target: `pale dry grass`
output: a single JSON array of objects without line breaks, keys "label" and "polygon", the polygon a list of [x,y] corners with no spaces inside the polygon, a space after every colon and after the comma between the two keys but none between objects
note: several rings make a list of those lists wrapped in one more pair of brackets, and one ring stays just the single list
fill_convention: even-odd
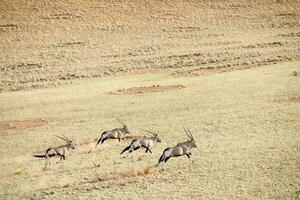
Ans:
[{"label": "pale dry grass", "polygon": [[[32,119],[47,115],[53,119],[65,119],[59,123],[54,122],[20,132],[14,129],[8,130],[7,134],[1,134],[1,167],[0,190],[2,199],[38,198],[73,198],[86,199],[107,198],[138,199],[142,197],[148,199],[185,198],[196,199],[200,198],[211,199],[222,197],[228,199],[294,199],[298,194],[300,182],[299,175],[299,104],[296,100],[285,103],[274,103],[273,99],[286,99],[299,96],[299,77],[291,76],[290,72],[298,70],[299,62],[294,62],[226,73],[220,73],[197,77],[173,77],[163,73],[157,74],[134,75],[115,78],[103,78],[92,81],[79,81],[73,85],[27,91],[1,93],[3,121]],[[202,151],[193,151],[194,164],[184,157],[171,159],[161,172],[152,167],[156,164],[164,148],[186,139],[181,126],[190,127]],[[153,149],[153,154],[143,156],[144,151],[138,151],[133,158],[124,159],[119,155],[121,151],[133,139],[143,135],[138,128],[154,128],[159,131],[163,141]],[[44,169],[44,161],[30,157],[37,152],[44,152],[47,147],[61,144],[62,141],[52,136],[56,134],[63,134],[68,137],[77,139],[78,149],[68,154],[65,163],[56,163],[59,159],[53,159],[51,167]],[[126,121],[132,133],[129,139],[120,143],[115,140],[107,141],[100,150],[93,148],[102,131],[120,125],[115,121],[119,117]],[[140,87],[158,85],[174,85],[178,84],[189,85],[186,89],[135,95],[112,95],[108,92],[121,88]]]},{"label": "pale dry grass", "polygon": [[122,0],[117,2],[104,0],[74,0],[40,1],[20,0],[13,2],[9,0],[3,0],[0,6],[1,17],[0,22],[1,41],[0,62],[0,91],[6,91],[55,86],[72,83],[75,79],[90,79],[121,74],[139,74],[149,72],[169,71],[176,74],[199,74],[199,68],[202,72],[213,71],[228,71],[234,68],[245,68],[271,64],[299,59],[299,19],[300,7],[298,1],[277,2],[273,0],[244,0],[238,1],[234,0],[216,1],[197,0],[183,1],[179,0],[167,1],[140,1]]},{"label": "pale dry grass", "polygon": [[[300,175],[299,98],[300,94],[299,63],[299,1],[247,0],[206,1],[202,0],[180,1],[133,1],[81,0],[33,1],[25,0],[13,1],[5,0],[0,3],[0,92],[0,199],[298,199],[300,192]],[[185,157],[171,159],[163,169],[154,168],[163,149],[187,139],[182,129],[183,125],[191,129],[202,151],[193,151],[195,165]],[[140,149],[133,158],[123,159],[119,154],[132,140],[143,136],[139,128],[153,128],[160,133],[162,140],[153,150],[153,154],[145,155]],[[53,158],[51,166],[31,155],[44,153],[47,148],[63,144],[61,140],[53,136],[62,134],[75,140],[78,148],[68,154],[64,163],[57,163],[60,158]],[[100,150],[93,148],[102,132],[120,126],[116,118],[124,119],[132,132],[124,141],[107,140]]]}]

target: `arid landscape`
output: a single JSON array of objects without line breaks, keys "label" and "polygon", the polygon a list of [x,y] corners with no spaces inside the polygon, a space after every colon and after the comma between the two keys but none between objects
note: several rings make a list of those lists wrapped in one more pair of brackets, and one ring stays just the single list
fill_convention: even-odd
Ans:
[{"label": "arid landscape", "polygon": [[[104,0],[40,1],[26,0],[14,1],[2,0],[0,4],[0,160],[0,199],[208,199],[300,199],[300,2],[289,0],[235,0],[140,1],[126,0],[114,1]],[[189,127],[200,149],[192,149],[193,163],[185,156],[170,159],[162,168],[154,167],[165,148],[187,140],[183,127]],[[120,153],[132,140],[147,135],[139,129],[152,129],[158,132],[162,140],[152,150],[153,154],[145,154],[143,150],[138,150],[132,158],[122,158]],[[64,135],[76,142],[77,148],[68,153],[64,162],[59,162],[59,157],[51,158],[53,164],[45,165],[45,160],[32,157],[36,154],[44,154],[47,148],[65,144],[54,135]],[[101,148],[94,148],[102,132],[122,125],[115,119],[122,119],[128,126],[131,132],[123,141],[107,140]]]}]

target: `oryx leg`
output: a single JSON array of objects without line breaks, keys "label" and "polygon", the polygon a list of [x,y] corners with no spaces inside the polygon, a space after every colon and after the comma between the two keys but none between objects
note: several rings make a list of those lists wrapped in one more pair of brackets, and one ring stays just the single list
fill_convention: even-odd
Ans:
[{"label": "oryx leg", "polygon": [[152,152],[150,148],[148,147],[146,147],[146,149],[145,153],[148,153],[148,150],[152,155]]},{"label": "oryx leg", "polygon": [[192,161],[193,164],[194,162],[194,161],[191,157],[191,153],[190,152],[185,155]]},{"label": "oryx leg", "polygon": [[132,142],[128,147],[128,151],[126,156],[127,158],[129,154],[131,154],[136,150],[140,148],[140,146],[137,140],[133,140]]},{"label": "oryx leg", "polygon": [[125,148],[123,150],[120,154],[121,155],[125,152],[129,150],[131,147],[131,145],[130,145]]},{"label": "oryx leg", "polygon": [[122,141],[125,140],[123,135],[120,135],[120,137],[118,139],[119,142],[121,142],[121,139]]},{"label": "oryx leg", "polygon": [[164,155],[162,155],[159,160],[157,164],[154,166],[156,167],[160,166],[162,164],[166,163],[166,162],[169,158],[170,157],[165,158],[167,157],[164,157]]},{"label": "oryx leg", "polygon": [[142,147],[146,149],[145,152],[146,153],[148,153],[148,150],[151,154],[152,153],[151,149],[147,146],[142,145]]},{"label": "oryx leg", "polygon": [[62,163],[65,159],[65,155],[64,155],[60,153],[55,154],[59,156],[60,156],[60,160],[57,162],[55,163],[60,163],[58,162]]},{"label": "oryx leg", "polygon": [[168,160],[168,159],[172,158],[170,157],[172,156],[165,158],[164,162],[165,164]]},{"label": "oryx leg", "polygon": [[161,166],[161,163],[166,163],[167,161],[171,156],[172,149],[170,148],[166,149],[165,149],[162,155],[159,160],[158,164],[156,166],[157,168],[160,164]]},{"label": "oryx leg", "polygon": [[61,156],[60,161],[64,161],[65,159],[65,155],[59,155]]},{"label": "oryx leg", "polygon": [[107,136],[103,138],[102,137],[101,144],[105,143],[103,142],[108,139],[108,136]]},{"label": "oryx leg", "polygon": [[105,132],[103,132],[101,136],[96,145],[96,148],[100,142],[101,146],[104,142],[104,141],[108,139],[108,134]]},{"label": "oryx leg", "polygon": [[129,155],[130,154],[133,152],[133,148],[131,144],[129,147],[128,145],[128,150],[126,156],[123,158],[127,158]]},{"label": "oryx leg", "polygon": [[142,147],[140,146],[136,146],[132,148],[129,152],[131,154],[131,158],[134,158],[134,152]]},{"label": "oryx leg", "polygon": [[48,165],[49,162],[51,167],[52,165],[52,163],[48,154],[46,154],[45,157],[46,162],[45,165]]}]

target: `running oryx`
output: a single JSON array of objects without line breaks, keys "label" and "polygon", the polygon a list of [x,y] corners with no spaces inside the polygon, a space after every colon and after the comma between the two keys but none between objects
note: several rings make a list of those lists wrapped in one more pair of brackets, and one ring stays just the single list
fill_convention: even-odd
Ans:
[{"label": "running oryx", "polygon": [[192,148],[198,148],[196,144],[196,142],[189,129],[187,129],[183,128],[186,134],[187,134],[189,138],[190,139],[185,142],[178,143],[176,146],[167,148],[164,150],[162,155],[159,160],[159,161],[156,166],[156,167],[163,163],[166,163],[168,159],[172,157],[176,157],[186,155],[189,159],[193,160],[191,158],[191,152],[190,152]]},{"label": "running oryx", "polygon": [[125,135],[130,133],[129,129],[128,128],[124,122],[122,120],[118,119],[116,120],[124,126],[121,128],[116,128],[112,130],[108,131],[104,131],[101,135],[101,136],[96,145],[96,148],[100,142],[102,145],[104,141],[111,138],[112,139],[118,139],[120,143],[121,139],[123,140],[123,138]]},{"label": "running oryx", "polygon": [[148,137],[144,136],[143,138],[138,139],[134,139],[129,146],[128,146],[120,153],[122,154],[127,151],[128,151],[126,157],[131,153],[132,153],[136,150],[137,150],[142,147],[146,149],[145,153],[148,153],[148,150],[151,154],[152,153],[151,148],[155,147],[154,146],[157,142],[161,142],[160,138],[156,132],[152,130],[141,130],[152,134],[154,136]]},{"label": "running oryx", "polygon": [[56,156],[60,156],[60,161],[61,161],[65,160],[65,156],[69,150],[74,149],[76,148],[76,144],[65,136],[61,137],[62,136],[55,136],[67,142],[65,145],[63,145],[56,147],[52,147],[47,149],[45,155],[34,155],[34,157],[45,158],[46,160],[46,165],[48,162],[50,157]]}]

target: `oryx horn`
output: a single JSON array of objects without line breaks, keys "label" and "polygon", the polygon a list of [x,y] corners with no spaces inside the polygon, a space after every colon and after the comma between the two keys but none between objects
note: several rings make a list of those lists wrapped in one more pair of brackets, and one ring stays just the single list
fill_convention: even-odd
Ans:
[{"label": "oryx horn", "polygon": [[154,136],[158,135],[157,134],[156,132],[150,129],[151,130],[139,129],[142,131],[150,133]]},{"label": "oryx horn", "polygon": [[63,136],[54,135],[57,137],[67,142],[71,142],[70,141],[67,137]]},{"label": "oryx horn", "polygon": [[122,120],[118,118],[116,120],[124,126],[126,126],[126,125],[123,120]]}]

